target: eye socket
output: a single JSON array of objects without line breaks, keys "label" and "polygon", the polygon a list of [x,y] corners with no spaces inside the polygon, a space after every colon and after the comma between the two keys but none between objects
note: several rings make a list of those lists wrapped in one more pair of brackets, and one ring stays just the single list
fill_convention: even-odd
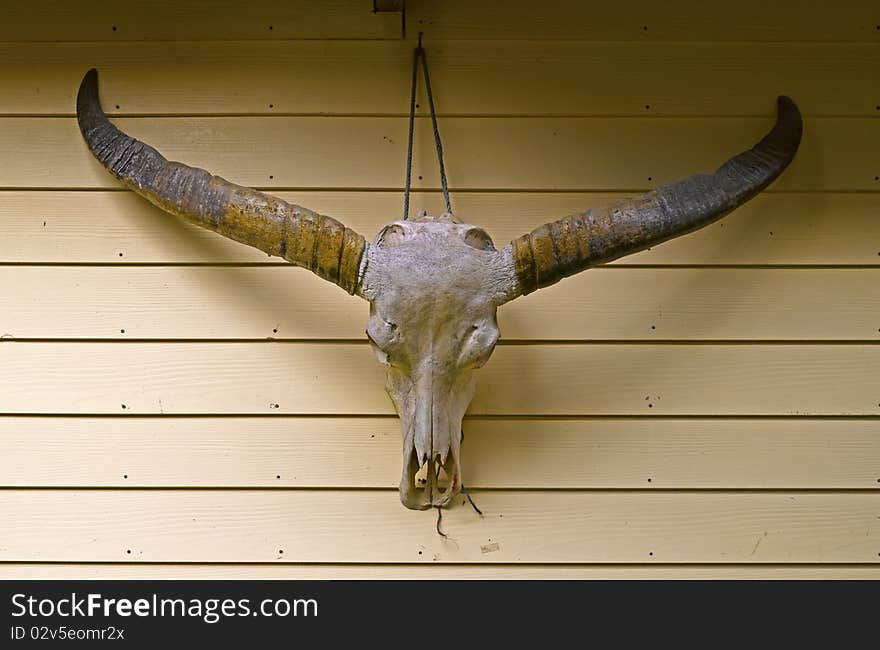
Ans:
[{"label": "eye socket", "polygon": [[464,368],[480,368],[487,362],[494,350],[498,339],[498,333],[497,329],[485,329],[481,328],[477,325],[473,325],[469,331],[468,340],[463,347],[459,360],[459,365]]},{"label": "eye socket", "polygon": [[398,338],[397,327],[395,323],[382,319],[372,319],[365,331],[367,338],[375,345],[381,349],[385,350],[390,348]]},{"label": "eye socket", "polygon": [[393,223],[384,227],[377,236],[375,240],[375,246],[382,248],[387,248],[399,245],[406,239],[406,232],[403,226],[399,224]]},{"label": "eye socket", "polygon": [[365,332],[373,352],[380,364],[387,366],[391,365],[387,353],[377,344],[368,331]]},{"label": "eye socket", "polygon": [[478,250],[495,251],[494,243],[488,234],[480,228],[472,228],[464,235],[464,242],[469,246]]},{"label": "eye socket", "polygon": [[469,368],[474,369],[481,368],[488,361],[492,354],[495,348],[494,344],[486,348],[476,349],[470,352],[465,352],[460,359],[460,364],[462,368]]}]

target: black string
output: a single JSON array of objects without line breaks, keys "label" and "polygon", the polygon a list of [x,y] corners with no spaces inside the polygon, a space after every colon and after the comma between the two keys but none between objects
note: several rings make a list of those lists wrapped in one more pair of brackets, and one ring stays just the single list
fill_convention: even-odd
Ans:
[{"label": "black string", "polygon": [[408,220],[411,180],[411,174],[413,143],[414,121],[417,83],[418,63],[421,50],[422,52],[421,42],[414,52],[409,120],[408,148],[406,165],[405,188],[403,220]]},{"label": "black string", "polygon": [[409,120],[408,146],[407,155],[403,220],[407,220],[409,215],[414,126],[415,109],[419,60],[421,59],[431,117],[436,150],[440,173],[441,185],[447,212],[452,215],[452,210],[444,164],[442,144],[437,123],[435,107],[429,76],[426,54],[421,44],[421,32],[418,44],[414,51]]},{"label": "black string", "polygon": [[[462,483],[460,487],[460,491],[464,494],[475,512],[481,516],[483,516],[483,512],[476,504],[469,492]],[[464,441],[464,432],[462,427],[460,433],[460,445],[462,445]]]},{"label": "black string", "polygon": [[425,80],[426,91],[429,104],[436,149],[441,181],[441,185],[447,212],[452,215],[452,209],[449,194],[445,169],[442,144],[437,123],[435,107],[430,82],[426,54],[420,46],[423,72]]}]

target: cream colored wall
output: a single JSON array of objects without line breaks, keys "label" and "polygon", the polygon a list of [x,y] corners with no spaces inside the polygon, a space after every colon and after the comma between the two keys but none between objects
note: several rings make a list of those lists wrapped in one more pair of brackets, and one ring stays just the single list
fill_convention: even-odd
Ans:
[{"label": "cream colored wall", "polygon": [[[29,1],[12,8],[0,28],[0,526],[0,577],[637,577],[880,578],[880,301],[880,17],[873,2],[811,3],[742,1],[733,13],[706,2],[656,3],[409,1],[407,41],[400,40],[400,15],[371,13],[369,0],[299,3],[214,1],[212,13],[158,0],[104,14],[100,4]],[[412,46],[417,31],[424,30],[456,212],[503,242],[553,217],[715,166],[754,142],[771,124],[776,94],[790,93],[806,115],[803,148],[785,176],[756,201],[703,231],[567,280],[499,310],[503,341],[484,370],[465,427],[465,478],[485,516],[458,503],[442,517],[448,540],[435,534],[435,512],[408,512],[398,503],[399,433],[380,370],[363,339],[367,305],[301,270],[171,218],[120,187],[89,155],[76,128],[73,96],[87,67],[100,68],[102,102],[120,126],[177,159],[333,215],[369,236],[400,214]],[[441,209],[429,126],[423,97],[416,139],[414,208]]]}]

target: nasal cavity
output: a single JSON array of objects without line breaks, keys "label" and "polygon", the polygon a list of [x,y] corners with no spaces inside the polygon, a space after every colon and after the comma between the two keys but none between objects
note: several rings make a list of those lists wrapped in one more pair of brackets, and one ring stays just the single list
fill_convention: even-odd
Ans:
[{"label": "nasal cavity", "polygon": [[[414,487],[424,489],[428,488],[430,483],[437,487],[447,487],[449,478],[440,461],[439,453],[432,461],[426,460],[415,475],[414,480]],[[433,482],[428,479],[432,473],[434,478]]]}]

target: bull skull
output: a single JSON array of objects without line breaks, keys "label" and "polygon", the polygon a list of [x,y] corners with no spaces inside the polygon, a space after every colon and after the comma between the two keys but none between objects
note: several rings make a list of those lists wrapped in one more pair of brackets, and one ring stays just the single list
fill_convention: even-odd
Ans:
[{"label": "bull skull", "polygon": [[[393,222],[384,227],[372,244],[336,220],[254,190],[238,186],[205,171],[167,160],[151,147],[124,134],[108,121],[99,103],[96,70],[86,73],[78,93],[77,112],[80,129],[93,155],[123,184],[163,209],[206,228],[305,268],[370,302],[370,315],[366,333],[378,359],[387,369],[387,390],[403,422],[403,467],[399,494],[404,505],[415,510],[446,505],[461,489],[461,421],[475,391],[473,371],[487,362],[499,337],[496,307],[581,271],[690,232],[721,218],[768,186],[790,163],[799,145],[802,129],[800,113],[789,97],[779,97],[777,124],[755,147],[729,160],[713,174],[694,176],[604,208],[590,210],[547,223],[513,241],[499,251],[483,229],[458,222],[450,213],[435,218],[421,212],[415,220]],[[447,488],[440,489],[440,469],[447,475]],[[416,475],[425,470],[424,486],[417,484]]]}]

